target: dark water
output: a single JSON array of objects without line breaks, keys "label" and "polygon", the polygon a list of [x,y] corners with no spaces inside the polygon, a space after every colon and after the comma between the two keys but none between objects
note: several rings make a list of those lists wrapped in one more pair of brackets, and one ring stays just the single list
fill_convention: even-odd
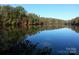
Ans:
[{"label": "dark water", "polygon": [[29,54],[37,55],[37,54],[41,55],[45,54],[44,55],[48,54],[49,56],[49,54],[56,55],[62,55],[63,53],[63,55],[67,54],[65,55],[70,54],[79,54],[79,27],[77,26],[71,26],[67,27],[61,26],[28,26],[26,27],[14,27],[2,28],[0,31],[0,54],[26,54],[31,55]]}]

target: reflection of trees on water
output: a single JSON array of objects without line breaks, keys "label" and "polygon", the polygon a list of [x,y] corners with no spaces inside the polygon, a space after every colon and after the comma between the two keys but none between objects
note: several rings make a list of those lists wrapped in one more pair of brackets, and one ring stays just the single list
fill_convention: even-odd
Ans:
[{"label": "reflection of trees on water", "polygon": [[71,29],[78,33],[79,33],[79,26],[70,26]]},{"label": "reflection of trees on water", "polygon": [[53,26],[52,25],[48,26],[50,25],[46,26],[36,25],[38,26],[31,26],[19,27],[21,31],[27,34],[30,34],[31,35],[36,33],[40,31],[47,30],[52,30],[65,27],[64,25],[60,26],[57,25]]},{"label": "reflection of trees on water", "polygon": [[[38,48],[38,44],[40,43],[34,44],[30,41],[28,40],[24,40],[25,34],[26,36],[29,35],[33,35],[40,31],[47,30],[51,30],[52,28],[52,30],[60,28],[63,28],[65,26],[50,26],[52,25],[48,26],[44,26],[38,25],[40,26],[31,26],[17,27],[12,26],[10,27],[5,27],[0,29],[0,54],[51,54],[52,50],[51,48],[47,47],[42,48]],[[78,26],[72,26],[71,28],[77,32],[78,32],[79,28]],[[74,54],[72,53],[67,53],[70,54]],[[62,51],[61,55],[63,53]]]},{"label": "reflection of trees on water", "polygon": [[[8,28],[4,28],[0,29],[0,54],[51,54],[52,49],[48,47],[40,48],[37,47],[38,44],[33,44],[31,41],[27,40],[24,41],[23,39],[24,35],[26,35],[30,34],[31,35],[37,32],[38,30],[37,31],[38,27],[24,28],[19,28],[15,27],[17,28],[13,27],[6,27]],[[32,29],[31,30],[31,28],[32,28]]]},{"label": "reflection of trees on water", "polygon": [[23,34],[16,29],[14,28],[15,29],[9,28],[4,28],[6,29],[3,28],[1,29],[0,30],[0,50],[7,50],[12,46],[19,42],[20,41],[21,41]]},{"label": "reflection of trees on water", "polygon": [[47,47],[43,48],[37,48],[37,44],[34,44],[30,41],[26,40],[26,41],[19,42],[18,44],[14,45],[8,49],[6,50],[2,50],[0,54],[24,54],[28,55],[26,54],[30,55],[34,54],[32,55],[36,54],[40,54],[38,55],[43,54],[51,54],[52,49]]}]

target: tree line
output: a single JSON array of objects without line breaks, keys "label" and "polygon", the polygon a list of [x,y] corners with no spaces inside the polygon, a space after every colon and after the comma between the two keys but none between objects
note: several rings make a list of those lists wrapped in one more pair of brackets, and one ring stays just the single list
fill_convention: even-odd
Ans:
[{"label": "tree line", "polygon": [[64,22],[64,20],[57,19],[53,18],[49,18],[41,17],[35,14],[27,12],[22,6],[13,7],[8,5],[6,6],[0,6],[0,25],[4,25],[9,26],[14,25],[12,26],[23,25],[52,25],[63,24]]},{"label": "tree line", "polygon": [[0,8],[0,26],[20,26],[33,25],[49,25],[56,26],[69,24],[74,25],[79,25],[79,17],[77,17],[71,20],[67,21],[61,20],[62,19],[51,18],[41,17],[33,13],[30,13],[25,10],[22,6],[19,6],[13,7],[9,5],[1,5]]},{"label": "tree line", "polygon": [[77,17],[71,20],[71,25],[79,25],[79,17]]}]

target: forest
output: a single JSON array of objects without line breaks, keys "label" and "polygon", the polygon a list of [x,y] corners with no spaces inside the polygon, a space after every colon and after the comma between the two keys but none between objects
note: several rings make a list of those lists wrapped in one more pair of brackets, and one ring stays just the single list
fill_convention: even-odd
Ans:
[{"label": "forest", "polygon": [[35,25],[41,25],[45,26],[50,25],[52,26],[61,25],[59,26],[64,25],[79,25],[79,17],[77,17],[73,19],[66,21],[61,19],[51,18],[41,17],[33,13],[30,13],[25,10],[22,6],[13,7],[8,5],[4,6],[5,5],[1,6],[0,7],[0,24],[1,28],[5,26],[22,26]]}]

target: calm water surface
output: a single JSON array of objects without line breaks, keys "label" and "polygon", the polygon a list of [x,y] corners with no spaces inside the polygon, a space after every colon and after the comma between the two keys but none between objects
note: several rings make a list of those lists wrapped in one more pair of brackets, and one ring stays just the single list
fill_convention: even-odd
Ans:
[{"label": "calm water surface", "polygon": [[78,33],[74,31],[70,28],[59,28],[61,29],[50,30],[46,30],[40,31],[33,35],[28,36],[30,35],[26,36],[25,40],[29,40],[33,42],[34,43],[39,43],[39,47],[41,47],[41,48],[45,46],[47,46],[53,49],[53,54],[62,54],[75,53],[79,53],[79,33]]},{"label": "calm water surface", "polygon": [[[59,55],[64,54],[62,55],[69,54],[79,54],[79,27],[74,26],[72,27],[51,27],[47,26],[49,27],[45,26],[47,27],[37,26],[33,26],[29,27],[21,28],[20,29],[12,27],[11,28],[3,29],[1,30],[0,35],[0,52],[1,52],[0,54],[47,54],[45,53],[49,54],[50,51],[50,54],[58,55],[59,53]],[[40,52],[43,51],[45,52]]]}]

